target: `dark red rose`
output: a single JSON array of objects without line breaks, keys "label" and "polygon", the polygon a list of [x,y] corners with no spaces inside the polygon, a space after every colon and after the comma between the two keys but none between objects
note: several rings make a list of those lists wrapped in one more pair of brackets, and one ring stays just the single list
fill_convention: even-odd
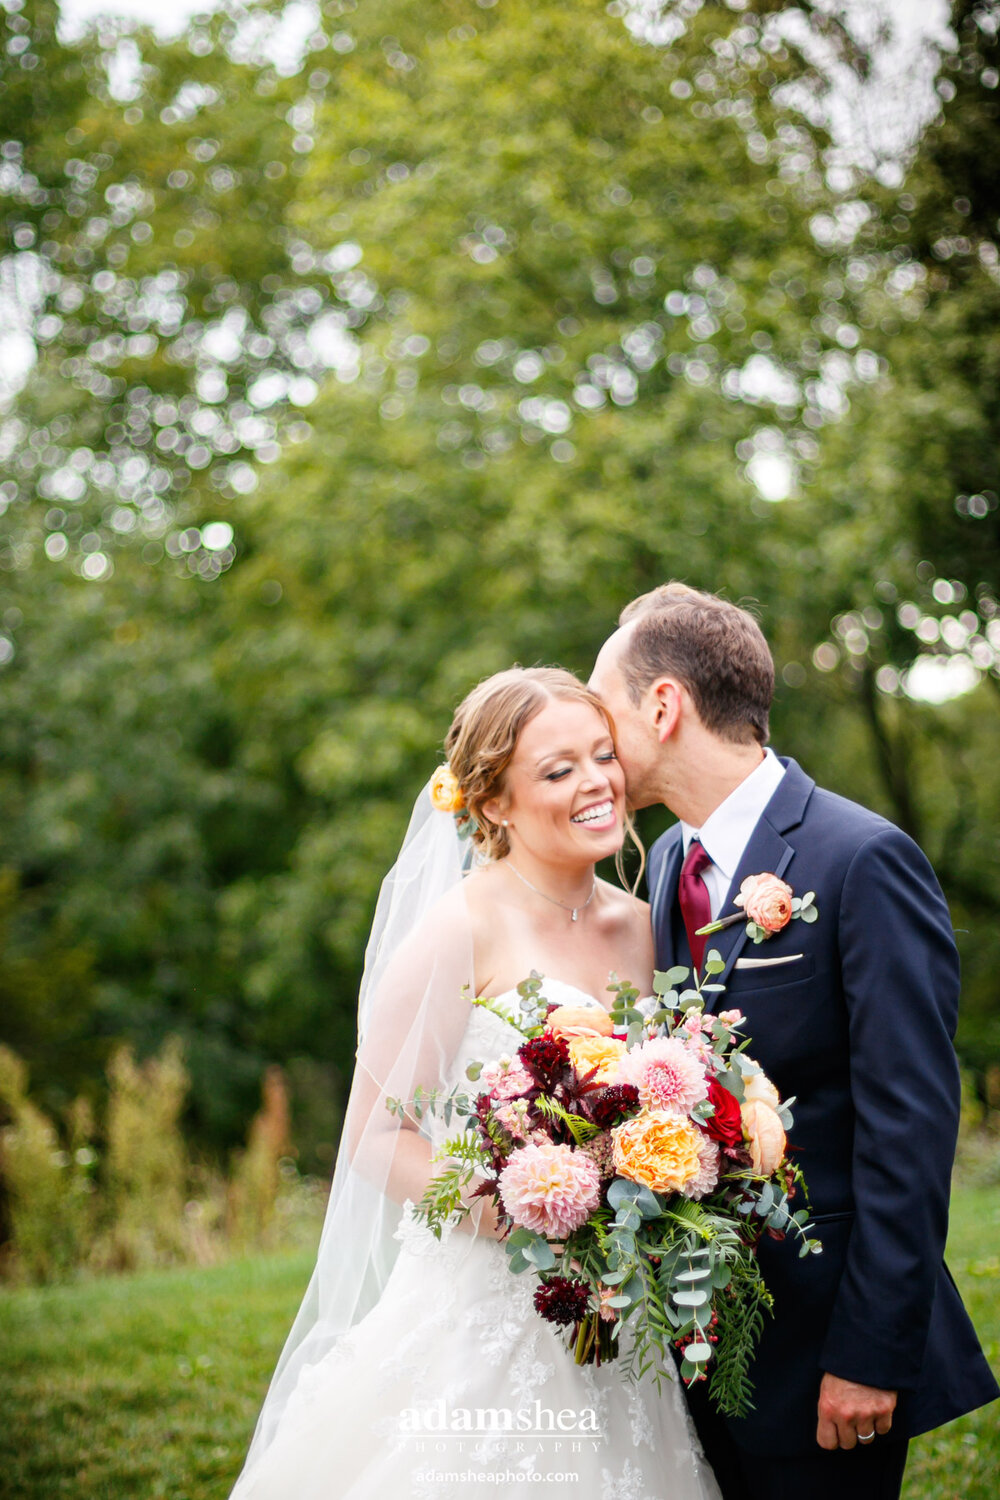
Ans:
[{"label": "dark red rose", "polygon": [[714,1078],[708,1082],[708,1098],[715,1108],[714,1114],[705,1122],[703,1127],[708,1135],[725,1146],[734,1146],[742,1142],[742,1121],[740,1105],[734,1096]]},{"label": "dark red rose", "polygon": [[556,1324],[567,1325],[578,1321],[587,1313],[589,1300],[589,1286],[580,1280],[554,1276],[545,1281],[534,1293],[534,1307],[543,1319]]},{"label": "dark red rose", "polygon": [[545,1031],[540,1036],[521,1045],[518,1051],[518,1055],[525,1067],[543,1089],[551,1090],[569,1064],[569,1052],[568,1043],[564,1037],[554,1037],[551,1032]]}]

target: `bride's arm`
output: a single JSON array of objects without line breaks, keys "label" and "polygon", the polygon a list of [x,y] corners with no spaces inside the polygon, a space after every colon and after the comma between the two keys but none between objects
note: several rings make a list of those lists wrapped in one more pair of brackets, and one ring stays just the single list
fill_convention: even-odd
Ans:
[{"label": "bride's arm", "polygon": [[[456,891],[439,903],[390,961],[374,995],[370,1018],[358,1047],[357,1062],[344,1129],[342,1151],[347,1151],[352,1166],[370,1183],[396,1203],[418,1202],[441,1164],[432,1162],[432,1147],[413,1108],[419,1093],[442,1089],[464,1036],[471,1011],[470,988],[473,980],[471,927],[461,891]],[[471,1232],[494,1234],[498,1231],[495,1207],[482,1199],[475,1199],[470,1217],[461,1226]],[[389,1112],[389,1099],[402,1101],[404,1114]]]}]

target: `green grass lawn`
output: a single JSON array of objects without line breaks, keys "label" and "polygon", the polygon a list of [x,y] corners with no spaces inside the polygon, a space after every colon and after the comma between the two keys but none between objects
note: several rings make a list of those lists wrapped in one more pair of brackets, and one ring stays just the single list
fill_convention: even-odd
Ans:
[{"label": "green grass lawn", "polygon": [[[996,1500],[1000,1493],[1000,1403],[995,1403],[920,1438],[912,1444],[903,1493],[906,1500]],[[994,1372],[1000,1373],[1000,1191],[996,1188],[966,1188],[953,1193],[948,1261]]]},{"label": "green grass lawn", "polygon": [[[62,1287],[0,1292],[0,1497],[4,1500],[161,1500],[224,1500],[239,1468],[268,1377],[310,1272],[312,1256],[299,1254],[231,1263],[217,1268],[112,1278]],[[915,1442],[904,1489],[905,1500],[995,1500],[1000,1493],[1000,1411],[990,1407]],[[954,1196],[949,1260],[995,1369],[1000,1367],[1000,1191],[966,1188]]]},{"label": "green grass lawn", "polygon": [[0,1497],[4,1500],[161,1500],[224,1500],[239,1469],[273,1365],[310,1274],[313,1256],[299,1252],[207,1268],[110,1278],[68,1286],[0,1293]]}]

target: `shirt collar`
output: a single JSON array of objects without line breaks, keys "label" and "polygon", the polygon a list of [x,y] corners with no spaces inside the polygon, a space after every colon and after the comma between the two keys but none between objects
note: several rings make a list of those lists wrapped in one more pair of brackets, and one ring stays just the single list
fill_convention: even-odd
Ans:
[{"label": "shirt collar", "polygon": [[762,761],[726,798],[710,815],[699,830],[681,820],[683,849],[686,856],[692,837],[698,836],[708,855],[725,877],[727,882],[731,882],[755,827],[785,773],[785,769],[772,750],[766,748]]}]

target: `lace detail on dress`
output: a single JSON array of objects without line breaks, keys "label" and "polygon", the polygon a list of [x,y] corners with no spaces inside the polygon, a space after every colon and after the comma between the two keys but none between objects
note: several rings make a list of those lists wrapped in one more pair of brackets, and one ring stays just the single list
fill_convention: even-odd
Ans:
[{"label": "lace detail on dress", "polygon": [[643,1469],[627,1459],[617,1474],[607,1469],[602,1469],[602,1486],[600,1500],[661,1500],[660,1496],[652,1494],[646,1490]]},{"label": "lace detail on dress", "polygon": [[552,1377],[553,1365],[537,1358],[539,1341],[545,1327],[533,1308],[533,1280],[514,1276],[506,1266],[505,1257],[499,1247],[490,1246],[487,1275],[489,1294],[470,1310],[469,1323],[479,1331],[478,1343],[485,1361],[494,1366],[507,1366],[510,1383],[519,1405],[529,1405],[535,1398],[538,1386]]},{"label": "lace detail on dress", "polygon": [[451,1243],[453,1231],[458,1221],[457,1215],[443,1224],[440,1240],[417,1213],[411,1200],[405,1201],[399,1226],[392,1237],[401,1243],[401,1253],[424,1258],[443,1258],[454,1261],[461,1257],[461,1246]]},{"label": "lace detail on dress", "polygon": [[628,1400],[630,1425],[633,1445],[637,1448],[644,1445],[652,1449],[654,1445],[654,1434],[650,1413],[637,1385],[628,1382],[626,1390]]}]

